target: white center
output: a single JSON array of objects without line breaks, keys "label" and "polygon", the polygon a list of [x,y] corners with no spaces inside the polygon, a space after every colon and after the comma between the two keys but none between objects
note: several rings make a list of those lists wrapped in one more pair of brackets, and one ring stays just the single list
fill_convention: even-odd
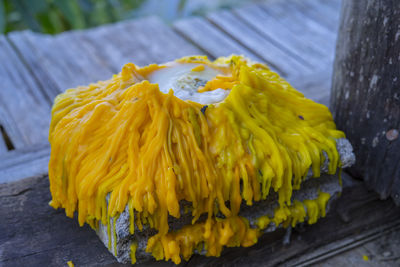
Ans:
[{"label": "white center", "polygon": [[209,81],[216,77],[216,75],[223,73],[204,64],[204,70],[200,71],[192,71],[192,69],[202,64],[190,63],[179,64],[175,63],[166,64],[166,65],[166,67],[153,72],[147,77],[148,81],[159,85],[160,90],[164,93],[168,93],[170,89],[173,89],[175,96],[183,100],[190,100],[202,104],[210,104],[223,101],[229,94],[230,90],[220,89],[199,93],[198,90],[200,86],[204,86]]}]

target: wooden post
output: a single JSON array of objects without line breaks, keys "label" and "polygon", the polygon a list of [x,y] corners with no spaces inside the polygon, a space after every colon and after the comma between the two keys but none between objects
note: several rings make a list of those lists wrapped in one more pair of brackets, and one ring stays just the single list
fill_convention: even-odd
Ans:
[{"label": "wooden post", "polygon": [[369,186],[380,194],[381,198],[392,196],[397,205],[400,205],[400,56],[400,0],[346,0],[342,2],[341,22],[337,44],[330,104],[338,128],[344,131],[354,147],[356,158],[356,164],[349,170],[354,177],[362,177]]}]

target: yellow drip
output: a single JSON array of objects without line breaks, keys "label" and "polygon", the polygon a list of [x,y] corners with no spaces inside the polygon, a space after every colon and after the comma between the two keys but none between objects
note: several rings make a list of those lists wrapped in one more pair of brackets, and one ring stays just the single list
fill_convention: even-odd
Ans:
[{"label": "yellow drip", "polygon": [[256,221],[257,228],[260,230],[263,230],[268,227],[270,223],[274,223],[277,228],[280,224],[285,228],[290,226],[295,227],[299,223],[303,223],[307,217],[308,219],[308,224],[313,224],[321,217],[326,217],[326,206],[328,201],[330,197],[330,194],[325,192],[319,192],[317,199],[305,200],[302,202],[295,200],[291,206],[287,207],[277,207],[274,211],[274,216],[271,218],[267,215],[260,216]]},{"label": "yellow drip", "polygon": [[[255,244],[258,230],[249,228],[245,219],[238,216],[242,202],[250,205],[267,197],[271,189],[278,193],[279,199],[275,217],[270,220],[277,224],[288,223],[289,218],[293,224],[304,220],[304,212],[297,202],[291,203],[292,190],[298,190],[309,169],[318,177],[324,151],[329,158],[329,173],[334,174],[339,166],[339,157],[334,140],[345,136],[337,130],[328,108],[307,99],[266,66],[258,63],[253,63],[239,56],[232,56],[211,62],[205,57],[189,57],[178,60],[178,64],[197,63],[220,70],[224,75],[218,75],[197,91],[210,91],[220,88],[231,91],[223,102],[208,105],[207,110],[199,103],[177,99],[172,90],[167,94],[162,93],[156,84],[152,84],[146,80],[148,75],[166,66],[153,65],[140,68],[131,63],[125,65],[121,72],[109,80],[68,90],[55,98],[49,135],[51,154],[49,165],[50,190],[52,195],[51,207],[64,208],[67,216],[72,217],[77,210],[79,224],[89,223],[93,227],[97,226],[99,221],[107,225],[110,249],[111,240],[110,217],[116,219],[128,204],[130,219],[130,233],[134,234],[134,222],[141,232],[145,223],[159,232],[148,241],[147,251],[152,253],[157,259],[180,261],[180,255],[187,259],[198,245],[204,243],[208,255],[219,255],[223,246]],[[180,204],[184,200],[191,203],[192,224],[174,233],[169,232],[168,216],[180,217]],[[311,204],[305,201],[310,224],[315,222],[323,213],[321,208],[328,199],[322,196],[318,203]],[[196,223],[201,214],[207,214],[206,222]],[[227,218],[223,222],[214,216],[219,212]],[[224,235],[222,244],[215,234]],[[265,219],[259,226],[265,227],[269,222]],[[109,193],[109,201],[107,206],[106,197]],[[178,241],[185,238],[192,241]],[[195,231],[203,233],[200,237]]]},{"label": "yellow drip", "polygon": [[138,245],[139,244],[135,241],[131,243],[130,248],[131,263],[134,264],[136,263],[136,252]]},{"label": "yellow drip", "polygon": [[117,239],[116,226],[116,222],[118,218],[118,216],[114,216],[116,217],[113,217],[113,241],[114,255],[117,256]]},{"label": "yellow drip", "polygon": [[206,70],[205,69],[204,65],[199,65],[195,67],[190,71],[199,72]]}]

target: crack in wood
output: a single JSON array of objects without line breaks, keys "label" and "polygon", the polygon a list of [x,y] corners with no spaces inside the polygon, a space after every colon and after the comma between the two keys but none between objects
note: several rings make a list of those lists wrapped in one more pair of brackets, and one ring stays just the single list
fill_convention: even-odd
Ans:
[{"label": "crack in wood", "polygon": [[0,125],[0,129],[1,135],[8,150],[11,151],[9,150],[14,150],[15,148],[13,144],[6,131],[2,125]]},{"label": "crack in wood", "polygon": [[27,188],[25,189],[24,189],[16,193],[12,194],[4,195],[0,195],[0,197],[16,197],[26,193],[27,192],[31,191],[33,189],[31,188]]}]

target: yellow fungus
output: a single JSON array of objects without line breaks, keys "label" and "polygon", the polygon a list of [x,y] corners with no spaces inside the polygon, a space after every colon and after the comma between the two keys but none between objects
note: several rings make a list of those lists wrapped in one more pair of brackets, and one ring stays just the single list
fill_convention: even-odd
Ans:
[{"label": "yellow fungus", "polygon": [[68,261],[67,263],[68,267],[74,267],[74,263],[72,261]]},{"label": "yellow fungus", "polygon": [[130,248],[131,263],[133,264],[136,263],[136,252],[138,245],[139,244],[135,241],[131,243]]},{"label": "yellow fungus", "polygon": [[195,67],[190,71],[198,72],[203,71],[205,69],[204,65],[199,65]]},{"label": "yellow fungus", "polygon": [[306,207],[307,211],[308,220],[308,224],[312,224],[316,223],[319,217],[319,209],[318,204],[316,201],[312,200],[305,200],[304,203]]},{"label": "yellow fungus", "polygon": [[[66,91],[55,98],[49,135],[51,154],[49,165],[50,190],[52,195],[51,207],[65,209],[66,215],[72,217],[77,210],[79,225],[87,223],[96,228],[100,222],[107,226],[109,248],[116,247],[110,239],[116,240],[115,223],[119,215],[128,206],[130,226],[130,233],[134,234],[134,223],[141,232],[145,223],[156,230],[157,234],[149,238],[146,250],[157,259],[171,260],[176,263],[189,258],[195,249],[205,249],[208,256],[219,256],[224,246],[250,246],[256,243],[261,229],[266,228],[270,222],[287,226],[303,222],[307,214],[309,224],[315,223],[320,216],[325,216],[325,208],[329,195],[321,193],[317,200],[304,200],[304,206],[299,202],[291,202],[292,191],[299,189],[309,169],[318,177],[325,152],[329,160],[329,173],[334,174],[339,166],[339,157],[334,140],[345,136],[337,130],[327,107],[307,99],[265,65],[251,62],[240,56],[232,56],[211,62],[205,57],[187,57],[170,64],[139,67],[131,63],[125,65],[120,73],[108,80]],[[205,105],[191,100],[183,100],[175,96],[173,90],[163,94],[158,84],[149,82],[149,77],[158,72],[183,64],[191,64],[189,70],[196,72],[218,73],[214,77],[196,88],[196,94],[204,95],[212,93],[229,92],[223,100]],[[278,193],[278,205],[273,218],[263,217],[257,221],[258,228],[251,228],[247,219],[238,216],[242,202],[248,205],[266,199],[272,189]],[[184,200],[190,204],[192,223],[176,231],[169,231],[168,216],[180,218],[180,204]],[[137,245],[131,244],[132,263]],[[207,215],[206,221],[197,221],[203,213]],[[216,217],[217,213],[222,214],[226,219]],[[196,83],[202,80],[191,79]]]},{"label": "yellow fungus", "polygon": [[327,203],[330,198],[330,193],[320,192],[318,197],[317,200],[316,199],[319,209],[319,213],[321,217],[325,217],[326,215],[326,207]]},{"label": "yellow fungus", "polygon": [[267,215],[263,215],[265,216],[262,216],[258,218],[256,223],[258,228],[261,230],[265,229],[266,228],[267,228],[271,221],[269,217]]}]

